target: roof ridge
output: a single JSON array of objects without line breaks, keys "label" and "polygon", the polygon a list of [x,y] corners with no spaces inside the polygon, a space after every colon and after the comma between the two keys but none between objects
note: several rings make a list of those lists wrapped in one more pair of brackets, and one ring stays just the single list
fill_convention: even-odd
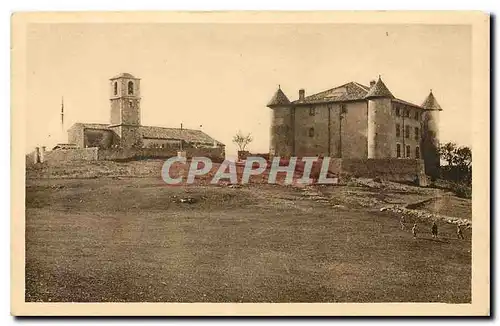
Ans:
[{"label": "roof ridge", "polygon": [[355,81],[351,82],[353,83],[357,86],[368,92],[370,88],[371,87],[366,86]]}]

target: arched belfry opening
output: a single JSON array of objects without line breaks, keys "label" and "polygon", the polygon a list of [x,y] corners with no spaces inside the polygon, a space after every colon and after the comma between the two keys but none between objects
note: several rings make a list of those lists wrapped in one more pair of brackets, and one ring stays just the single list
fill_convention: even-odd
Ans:
[{"label": "arched belfry opening", "polygon": [[118,84],[115,80],[114,85],[114,92],[113,90],[114,95],[117,95],[118,93]]},{"label": "arched belfry opening", "polygon": [[133,81],[129,81],[128,84],[128,95],[133,95],[134,93],[134,85]]}]

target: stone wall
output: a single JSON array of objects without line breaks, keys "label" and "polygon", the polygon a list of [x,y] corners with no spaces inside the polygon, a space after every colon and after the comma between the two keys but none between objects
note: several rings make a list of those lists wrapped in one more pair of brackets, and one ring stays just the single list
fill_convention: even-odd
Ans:
[{"label": "stone wall", "polygon": [[[423,159],[422,153],[421,142],[423,133],[422,126],[422,115],[423,110],[421,109],[398,103],[393,103],[393,110],[392,112],[395,123],[394,137],[396,145],[394,157],[397,157],[398,152],[397,148],[399,147],[400,157],[415,159]],[[397,134],[397,129],[399,129],[399,137]]]},{"label": "stone wall", "polygon": [[395,145],[394,141],[395,137],[395,123],[392,117],[392,103],[390,98],[377,98],[368,100],[368,125],[367,130],[368,158],[375,159],[381,159],[395,157]]},{"label": "stone wall", "polygon": [[80,148],[84,148],[85,147],[84,128],[82,124],[75,124],[69,129],[68,130],[68,142],[74,144],[78,147]]},{"label": "stone wall", "polygon": [[[364,178],[379,178],[384,180],[397,181],[413,182],[417,181],[420,186],[427,186],[427,179],[424,172],[424,164],[423,160],[407,159],[352,159],[330,158],[330,162],[328,171],[328,175],[334,175],[340,177],[341,180],[351,177]],[[319,177],[322,165],[322,158],[313,163],[311,172],[311,176]],[[304,162],[298,157],[296,165],[296,176],[300,177],[304,169]],[[289,159],[283,157],[280,161],[280,165],[285,166],[289,164]],[[269,161],[268,166],[271,166]]]},{"label": "stone wall", "polygon": [[424,164],[423,160],[411,159],[344,159],[341,163],[341,173],[355,177],[378,178],[395,181],[418,181],[420,185],[424,186],[427,182],[424,170]]},{"label": "stone wall", "polygon": [[72,149],[64,150],[58,150],[48,151],[44,152],[44,161],[49,163],[65,161],[92,161],[98,159],[98,148],[93,147],[93,148]]},{"label": "stone wall", "polygon": [[[121,148],[119,149],[102,149],[98,151],[98,160],[129,160],[155,158],[167,158],[177,156],[178,148]],[[195,157],[207,157],[211,159],[215,162],[225,160],[225,152],[224,148],[218,147],[216,148],[189,148],[185,149],[188,158]]]},{"label": "stone wall", "polygon": [[271,155],[280,156],[291,156],[294,150],[293,135],[294,129],[293,125],[295,108],[287,107],[276,107],[271,110],[270,144],[270,151]]},{"label": "stone wall", "polygon": [[287,108],[281,108],[272,112],[271,145],[271,155],[278,156],[286,156],[291,150],[295,156],[324,156],[350,158],[367,158],[367,101],[357,101],[352,102],[306,105],[301,105],[291,109]]}]

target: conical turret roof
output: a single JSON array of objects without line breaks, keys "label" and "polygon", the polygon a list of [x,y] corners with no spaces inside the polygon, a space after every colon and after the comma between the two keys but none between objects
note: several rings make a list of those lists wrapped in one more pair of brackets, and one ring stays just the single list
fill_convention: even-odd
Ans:
[{"label": "conical turret roof", "polygon": [[273,96],[267,105],[269,107],[280,106],[289,105],[291,104],[289,100],[282,90],[279,87],[278,89]]},{"label": "conical turret roof", "polygon": [[442,111],[442,109],[441,107],[435,98],[431,90],[429,94],[423,103],[422,106],[423,107],[427,110],[435,110]]},{"label": "conical turret roof", "polygon": [[378,80],[373,87],[372,86],[365,97],[366,99],[370,98],[381,97],[394,98],[393,94],[390,92],[386,85],[382,81],[380,75]]}]

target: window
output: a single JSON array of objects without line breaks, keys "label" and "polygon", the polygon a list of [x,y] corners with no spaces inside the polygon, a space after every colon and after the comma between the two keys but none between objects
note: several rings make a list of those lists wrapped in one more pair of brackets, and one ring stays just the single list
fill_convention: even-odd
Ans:
[{"label": "window", "polygon": [[347,113],[346,106],[345,104],[340,104],[340,113],[343,114]]},{"label": "window", "polygon": [[309,130],[309,137],[314,137],[314,128],[311,127]]},{"label": "window", "polygon": [[410,128],[407,126],[405,126],[405,138],[410,138]]},{"label": "window", "polygon": [[415,120],[417,120],[418,122],[420,115],[418,111],[417,111],[415,111]]},{"label": "window", "polygon": [[117,85],[118,85],[116,81],[115,80],[114,84],[113,88],[114,86],[114,95],[117,95],[118,93],[117,89]]},{"label": "window", "polygon": [[411,157],[410,153],[411,154],[410,150],[411,152],[411,149],[409,145],[407,145],[406,148],[406,157],[409,158]]},{"label": "window", "polygon": [[400,131],[400,125],[398,124],[396,124],[396,137],[400,137],[401,132]]},{"label": "window", "polygon": [[400,116],[401,115],[400,110],[400,109],[398,106],[395,110],[396,116]]},{"label": "window", "polygon": [[134,86],[132,81],[129,81],[128,84],[128,93],[129,95],[133,95],[134,93]]},{"label": "window", "polygon": [[415,149],[415,157],[416,159],[420,159],[420,149],[418,145]]},{"label": "window", "polygon": [[405,112],[405,116],[408,117],[410,117],[410,110],[406,110]]},{"label": "window", "polygon": [[419,128],[417,127],[414,128],[415,134],[415,140],[419,141],[418,140],[420,139],[419,134]]},{"label": "window", "polygon": [[397,149],[396,147],[397,152],[396,154],[397,158],[400,158],[401,156],[401,144],[397,144]]},{"label": "window", "polygon": [[313,106],[309,108],[309,114],[310,116],[314,116],[316,112],[315,110],[315,106],[314,108]]}]

